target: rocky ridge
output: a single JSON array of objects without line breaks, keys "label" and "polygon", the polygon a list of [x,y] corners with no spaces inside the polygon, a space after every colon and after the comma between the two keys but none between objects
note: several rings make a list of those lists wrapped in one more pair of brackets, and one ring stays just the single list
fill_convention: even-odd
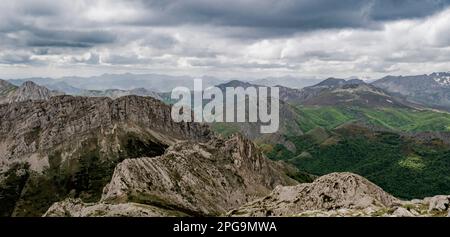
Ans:
[{"label": "rocky ridge", "polygon": [[[63,93],[56,91],[52,91],[46,88],[47,87],[40,86],[30,81],[25,81],[21,86],[17,87],[9,87],[10,89],[10,93],[3,95],[8,99],[4,99],[3,101],[8,103],[19,102],[30,100],[48,100],[50,97],[58,95],[62,95]],[[8,88],[8,87],[7,85],[6,88]]]},{"label": "rocky ridge", "polygon": [[[66,197],[81,198],[86,201],[95,201],[99,199],[103,187],[110,179],[116,164],[124,159],[146,156],[157,156],[163,154],[167,147],[181,140],[201,141],[210,139],[212,135],[207,126],[196,123],[174,123],[170,116],[170,107],[159,101],[149,97],[127,96],[116,99],[63,96],[54,96],[46,100],[16,102],[0,105],[0,200],[5,204],[0,210],[0,215],[27,216],[42,215],[43,211],[47,210],[50,204]],[[26,164],[17,169],[18,164]]]},{"label": "rocky ridge", "polygon": [[[76,148],[73,137],[82,140],[93,136],[99,138],[99,145],[105,144],[111,136],[117,135],[122,130],[126,133],[146,134],[154,140],[159,140],[168,145],[172,144],[178,139],[206,139],[210,136],[208,128],[204,125],[191,123],[174,123],[170,117],[170,107],[155,99],[135,96],[127,96],[114,100],[107,98],[93,98],[64,96],[52,97],[47,101],[29,101],[0,105],[0,138],[0,152],[1,162],[15,161],[41,153],[45,153],[60,146],[71,143],[71,149]],[[107,153],[109,148],[113,148],[112,144],[107,144],[99,149]]]},{"label": "rocky ridge", "polygon": [[227,213],[230,216],[343,216],[373,216],[396,217],[435,216],[446,216],[449,211],[449,204],[450,196],[441,195],[420,200],[403,201],[398,199],[387,193],[377,186],[366,179],[358,175],[350,173],[332,173],[318,178],[313,183],[301,184],[294,186],[285,187],[281,186],[276,187],[272,193],[265,197],[249,203]]},{"label": "rocky ridge", "polygon": [[[267,196],[251,201],[238,208],[230,210],[219,215],[244,217],[249,216],[263,217],[268,216],[329,217],[349,217],[353,216],[376,217],[410,217],[449,216],[449,210],[450,196],[441,195],[420,200],[416,199],[408,201],[400,200],[385,192],[380,188],[366,179],[358,175],[350,173],[333,173],[318,178],[313,183],[306,183],[289,186],[278,186]],[[171,206],[164,206],[152,204],[143,204],[141,200],[126,201],[126,199],[116,202],[107,201],[109,190],[106,186],[102,201],[97,203],[84,203],[76,199],[69,199],[56,203],[48,210],[44,216],[183,216],[196,214]],[[179,198],[180,197],[168,198],[169,202]],[[115,185],[112,181],[109,185]],[[215,203],[216,208],[219,203]],[[229,207],[238,205],[234,204]],[[160,196],[152,196],[155,198]]]},{"label": "rocky ridge", "polygon": [[[123,205],[129,203],[139,203],[158,208],[187,215],[202,216],[210,216],[219,215],[250,201],[268,194],[276,185],[291,185],[299,183],[287,175],[294,177],[298,175],[295,169],[282,163],[272,161],[265,158],[251,141],[239,135],[236,135],[226,140],[216,138],[206,143],[180,142],[168,148],[164,155],[150,158],[126,159],[117,166],[110,182],[104,189],[100,202],[95,204],[82,204],[84,213],[89,209],[105,207],[105,205]],[[50,216],[61,215],[63,209],[67,209],[72,206],[73,200],[67,200],[53,205],[45,215]]]}]

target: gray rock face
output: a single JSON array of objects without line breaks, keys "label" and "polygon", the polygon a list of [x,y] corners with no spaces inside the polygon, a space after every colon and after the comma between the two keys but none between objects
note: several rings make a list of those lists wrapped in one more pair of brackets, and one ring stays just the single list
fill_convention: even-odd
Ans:
[{"label": "gray rock face", "polygon": [[[226,216],[289,216],[322,217],[376,216],[387,217],[405,217],[450,216],[449,209],[439,211],[433,208],[440,207],[446,196],[439,196],[427,198],[422,200],[416,199],[409,201],[401,201],[388,194],[361,176],[349,173],[333,173],[321,177],[312,183],[289,186],[278,186],[267,196],[251,201],[236,209],[227,212]],[[117,170],[112,182],[106,187],[102,200],[98,203],[92,203],[88,204],[70,199],[55,204],[47,211],[46,216],[105,216],[124,215],[153,216],[156,211],[159,215],[166,216],[185,215],[194,213],[186,213],[187,209],[180,208],[180,204],[187,206],[192,204],[208,209],[209,205],[233,207],[237,205],[224,204],[224,200],[214,199],[217,203],[203,203],[199,193],[194,192],[189,194],[178,191],[174,197],[170,197],[171,191],[157,186],[151,188],[139,185],[143,180],[137,181],[134,187],[123,184],[132,182],[137,176],[120,171],[122,175],[116,176],[120,172]],[[136,190],[140,190],[142,194],[150,194],[151,199],[139,199],[129,198],[136,194]],[[206,187],[207,191],[201,193],[213,198],[216,190],[208,190],[212,187]],[[159,179],[165,182],[173,182],[173,176],[163,175],[168,179]],[[140,204],[140,209],[136,209],[134,201],[149,204],[145,205]],[[165,204],[179,203],[175,206],[171,205],[162,205],[162,201],[169,201]],[[190,186],[192,191],[193,185],[198,179],[192,179]],[[160,171],[159,177],[165,173],[164,169]],[[218,208],[215,210],[225,210],[228,208]],[[122,181],[117,179],[124,179],[129,181]],[[195,190],[200,191],[198,185]],[[197,201],[191,203],[192,198]],[[231,196],[226,196],[228,201]],[[124,194],[128,198],[122,198]],[[111,200],[107,200],[111,197],[115,197]]]},{"label": "gray rock face", "polygon": [[429,208],[428,210],[429,212],[434,211],[445,211],[449,209],[450,201],[450,196],[440,195],[429,198],[428,197],[425,201],[429,203]]},{"label": "gray rock face", "polygon": [[385,192],[380,188],[366,179],[358,175],[350,173],[331,173],[317,179],[312,183],[288,187],[283,187],[279,186],[269,195],[263,198],[247,204],[236,210],[230,212],[229,215],[236,216],[291,216],[308,211],[319,210],[354,209],[377,208],[391,206],[399,200]]},{"label": "gray rock face", "polygon": [[397,217],[414,217],[415,215],[413,214],[405,208],[401,207],[398,208],[394,211],[392,215],[396,216]]},{"label": "gray rock face", "polygon": [[29,81],[28,81],[26,82],[25,82],[19,87],[10,95],[9,96],[9,102],[19,102],[29,100],[47,100],[52,96],[58,94],[55,92],[53,92],[46,88],[38,85],[33,82]]},{"label": "gray rock face", "polygon": [[177,211],[190,215],[219,215],[250,201],[268,194],[277,185],[292,185],[298,183],[285,174],[290,172],[285,165],[271,161],[262,156],[259,151],[252,142],[241,136],[237,135],[227,140],[215,139],[207,143],[180,142],[169,148],[163,156],[150,158],[128,159],[119,164],[116,168],[110,183],[105,188],[100,203],[118,204],[122,203],[135,202]]},{"label": "gray rock face", "polygon": [[[5,203],[5,208],[0,210],[1,215],[35,216],[43,214],[53,202],[65,197],[80,197],[89,202],[100,200],[103,187],[109,182],[116,164],[126,158],[135,158],[145,156],[157,156],[163,154],[166,148],[180,140],[204,141],[212,138],[208,126],[196,123],[176,123],[171,120],[170,107],[159,101],[149,97],[127,96],[114,100],[107,98],[94,98],[63,96],[55,96],[46,100],[17,102],[0,105],[0,178],[4,172],[10,177],[11,169],[18,163],[28,165],[26,176],[15,183],[3,184],[0,179],[0,193],[8,193],[16,198],[7,200],[14,203]],[[42,205],[31,205],[36,199]],[[9,187],[16,187],[20,191],[15,191]],[[45,192],[36,192],[38,188]]]},{"label": "gray rock face", "polygon": [[72,150],[78,148],[76,144],[89,137],[98,137],[100,149],[106,153],[113,152],[115,142],[113,138],[121,129],[138,134],[146,134],[156,140],[170,145],[178,139],[208,139],[211,134],[207,126],[191,123],[174,123],[170,116],[170,107],[155,99],[135,96],[122,97],[115,100],[104,98],[90,98],[66,96],[57,96],[45,101],[29,101],[0,105],[0,162],[17,161],[27,158],[34,154],[40,154],[48,152],[56,147],[69,145]]},{"label": "gray rock face", "polygon": [[73,199],[69,198],[62,202],[54,203],[44,215],[44,217],[62,217],[60,216],[69,217],[119,217],[123,216],[142,217],[155,217],[178,216],[183,216],[185,214],[147,205],[135,203],[112,204],[102,203],[94,203],[88,204],[84,203],[79,199]]},{"label": "gray rock face", "polygon": [[312,183],[286,187],[279,186],[268,196],[246,204],[239,208],[229,212],[227,215],[232,216],[283,216],[334,217],[359,216],[376,216],[391,217],[448,216],[448,212],[449,208],[448,204],[449,196],[438,196],[426,198],[422,200],[416,199],[409,201],[404,201],[397,199],[385,192],[380,188],[361,176],[349,173],[332,173],[321,177],[317,179]]}]

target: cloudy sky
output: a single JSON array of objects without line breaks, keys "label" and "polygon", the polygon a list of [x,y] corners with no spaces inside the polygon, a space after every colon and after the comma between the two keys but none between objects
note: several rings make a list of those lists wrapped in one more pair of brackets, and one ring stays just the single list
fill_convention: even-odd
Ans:
[{"label": "cloudy sky", "polygon": [[176,75],[208,75],[224,77],[259,77],[288,75],[310,77],[348,77],[352,76],[376,78],[388,74],[421,74],[436,71],[450,71],[450,0],[234,0],[128,0],[58,0],[17,0],[13,1],[3,1],[0,10],[0,78],[11,78],[38,76],[56,77],[72,75],[86,76],[107,73],[160,73]]}]

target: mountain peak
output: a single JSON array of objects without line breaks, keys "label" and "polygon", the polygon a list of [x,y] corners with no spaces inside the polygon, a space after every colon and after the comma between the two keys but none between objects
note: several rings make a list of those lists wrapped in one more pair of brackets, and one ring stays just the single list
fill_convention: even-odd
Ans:
[{"label": "mountain peak", "polygon": [[346,81],[343,79],[339,79],[331,77],[330,77],[315,85],[314,86],[314,87],[321,86],[326,86],[328,87],[333,86],[337,86],[345,84]]},{"label": "mountain peak", "polygon": [[358,84],[366,84],[363,80],[359,79],[352,79],[348,80],[344,83],[347,84],[352,84],[352,85],[356,84],[360,85]]},{"label": "mountain peak", "polygon": [[246,82],[238,80],[231,80],[231,81],[221,84],[220,84],[216,86],[222,89],[228,87],[241,87],[246,88],[252,86],[258,86],[247,82]]},{"label": "mountain peak", "polygon": [[341,208],[359,209],[370,208],[377,209],[392,206],[400,201],[384,191],[379,187],[368,180],[356,174],[344,172],[345,173],[333,173],[322,176],[311,183],[306,183],[295,186],[277,186],[270,195],[249,203],[229,213],[232,216],[291,216],[308,211],[319,210],[333,210]]},{"label": "mountain peak", "polygon": [[326,79],[319,83],[313,86],[314,87],[336,87],[346,85],[355,85],[366,84],[363,80],[357,79],[350,79],[348,80],[330,77],[331,78]]},{"label": "mountain peak", "polygon": [[19,102],[29,100],[47,100],[52,96],[52,92],[48,89],[46,87],[40,86],[35,83],[31,81],[26,81],[19,87],[17,89],[11,96],[9,100],[11,102]]},{"label": "mountain peak", "polygon": [[35,83],[36,82],[30,81],[26,81],[20,86],[23,87],[38,87],[40,86]]}]

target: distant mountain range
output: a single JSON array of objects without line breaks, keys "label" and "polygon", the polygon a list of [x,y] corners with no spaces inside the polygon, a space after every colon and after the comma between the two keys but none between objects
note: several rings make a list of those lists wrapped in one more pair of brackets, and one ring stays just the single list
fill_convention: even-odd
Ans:
[{"label": "distant mountain range", "polygon": [[388,76],[374,82],[372,84],[393,94],[401,95],[411,102],[422,104],[429,107],[450,111],[450,72],[443,72],[439,73],[433,73],[428,75],[406,76]]},{"label": "distant mountain range", "polygon": [[117,98],[129,95],[148,96],[160,100],[162,100],[158,93],[142,88],[137,88],[129,90],[112,89],[102,90],[88,90],[80,89],[69,86],[63,82],[58,82],[47,87],[38,85],[32,81],[26,81],[17,86],[12,84],[8,81],[0,80],[0,103],[17,102],[29,100],[47,100],[53,96],[66,94],[71,95],[91,97],[102,97]]},{"label": "distant mountain range", "polygon": [[[178,86],[181,86],[193,89],[193,79],[198,77],[186,76],[175,76],[156,74],[135,74],[127,73],[125,74],[104,74],[99,76],[85,77],[41,78],[43,77],[37,77],[18,79],[13,79],[7,80],[11,83],[18,86],[27,81],[32,81],[38,84],[53,90],[57,90],[67,94],[78,95],[84,90],[107,90],[111,89],[130,90],[137,88],[144,88],[151,91],[158,92],[167,92]],[[270,86],[280,85],[288,87],[297,88],[313,85],[321,81],[320,79],[288,77],[272,77],[257,79],[250,79],[246,78],[232,79],[219,78],[207,76],[197,78],[203,79],[204,87],[213,86],[233,80],[238,80],[251,82],[255,84]]]}]

